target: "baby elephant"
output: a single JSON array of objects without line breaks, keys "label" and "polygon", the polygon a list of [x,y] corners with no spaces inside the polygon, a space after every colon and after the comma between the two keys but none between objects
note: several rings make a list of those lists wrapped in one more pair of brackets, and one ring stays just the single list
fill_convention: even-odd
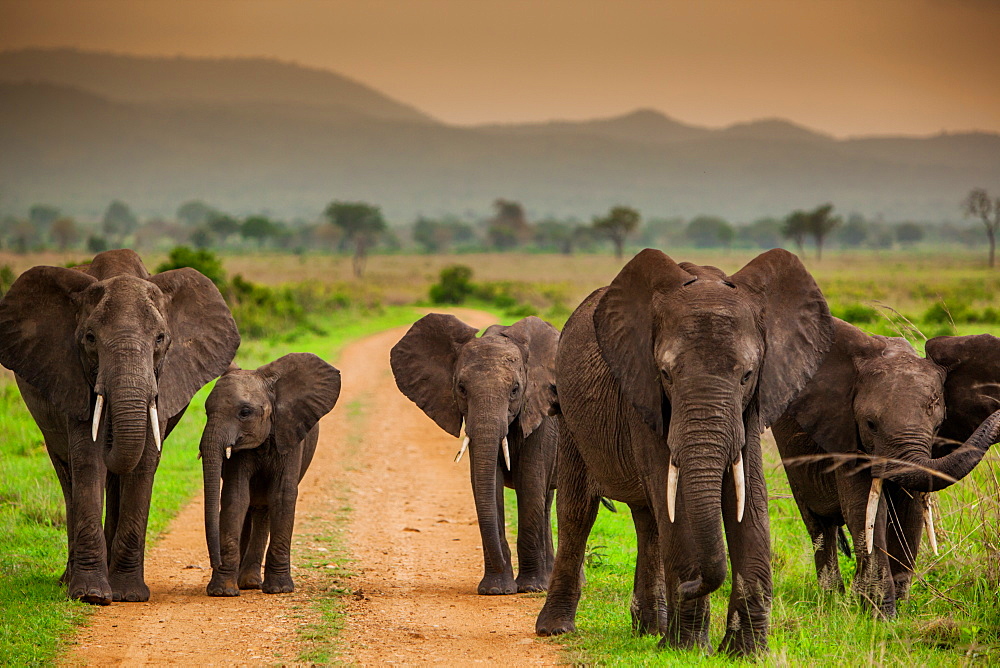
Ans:
[{"label": "baby elephant", "polygon": [[[285,593],[295,590],[290,571],[290,552],[298,485],[313,457],[319,436],[319,419],[332,410],[340,394],[341,380],[339,371],[312,353],[291,353],[255,370],[242,370],[233,366],[221,377],[205,403],[208,420],[200,444],[204,478],[206,535],[213,574],[206,593],[211,596],[238,596],[240,589],[261,589],[266,593]],[[263,582],[260,572],[266,546],[267,552]],[[223,481],[220,512],[220,477]]]}]

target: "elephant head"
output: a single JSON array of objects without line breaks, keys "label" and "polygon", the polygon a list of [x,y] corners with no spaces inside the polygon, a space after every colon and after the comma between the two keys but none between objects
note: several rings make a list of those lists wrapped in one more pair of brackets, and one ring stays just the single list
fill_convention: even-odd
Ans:
[{"label": "elephant head", "polygon": [[[869,335],[849,323],[835,319],[835,341],[822,366],[787,412],[820,447],[829,453],[863,453],[872,456],[872,488],[866,525],[871,531],[883,480],[890,480],[913,492],[931,492],[946,488],[970,473],[1000,433],[1000,414],[993,412],[1000,407],[1000,339],[990,335],[938,337],[926,342],[927,358],[922,358],[905,339]],[[869,551],[873,543],[870,534],[867,541]]]},{"label": "elephant head", "polygon": [[0,363],[15,372],[71,420],[92,422],[92,438],[103,445],[105,463],[110,472],[122,475],[134,469],[148,444],[161,445],[161,431],[169,419],[181,413],[197,390],[227,367],[241,341],[230,311],[213,283],[194,269],[184,268],[149,276],[135,252],[120,250],[100,254],[82,270],[45,266],[33,267],[19,277],[0,303]]},{"label": "elephant head", "polygon": [[203,463],[206,535],[212,568],[221,565],[220,546],[220,483],[223,461],[230,458],[233,452],[253,449],[272,441],[279,455],[286,454],[306,437],[322,417],[331,411],[339,398],[341,383],[341,372],[312,353],[291,353],[255,370],[243,370],[233,366],[218,380],[206,402],[207,423],[199,447]]},{"label": "elephant head", "polygon": [[477,339],[477,330],[451,315],[430,314],[417,321],[391,351],[390,362],[398,388],[444,430],[459,438],[464,424],[471,460],[474,496],[486,553],[495,570],[501,571],[506,562],[501,545],[503,529],[499,524],[496,510],[497,466],[501,453],[508,469],[517,455],[510,442],[519,443],[537,428],[556,403],[554,366],[559,334],[554,327],[532,315],[510,326],[491,326]]},{"label": "elephant head", "polygon": [[593,316],[599,350],[627,398],[651,430],[660,436],[670,459],[665,484],[669,521],[675,521],[676,496],[681,493],[693,537],[693,549],[700,574],[679,586],[684,599],[698,598],[718,588],[726,577],[725,551],[721,531],[723,520],[723,480],[729,478],[736,489],[735,504],[725,517],[742,521],[746,493],[743,462],[749,447],[757,448],[760,433],[778,417],[819,366],[832,338],[831,316],[821,291],[796,256],[780,249],[763,253],[731,277],[716,268],[683,263],[678,265],[659,250],[647,249],[632,258],[602,295]]}]

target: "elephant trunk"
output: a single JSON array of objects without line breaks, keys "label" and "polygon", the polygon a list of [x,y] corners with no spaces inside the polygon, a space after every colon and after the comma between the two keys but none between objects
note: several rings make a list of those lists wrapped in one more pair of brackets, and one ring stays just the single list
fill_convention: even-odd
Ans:
[{"label": "elephant trunk", "polygon": [[983,458],[991,445],[1000,438],[1000,409],[984,420],[971,436],[953,451],[941,457],[932,458],[929,453],[928,440],[922,439],[888,445],[888,450],[900,454],[894,460],[873,466],[873,477],[884,477],[911,491],[932,492],[946,488],[968,475]]},{"label": "elephant trunk", "polygon": [[504,529],[499,520],[498,481],[497,477],[501,443],[507,434],[506,413],[505,403],[503,417],[484,416],[478,411],[470,410],[470,417],[466,426],[470,440],[471,472],[472,484],[478,520],[484,551],[493,572],[503,572],[508,564],[502,545],[502,538]]},{"label": "elephant trunk", "polygon": [[223,430],[210,419],[204,431],[199,447],[202,459],[204,492],[204,511],[206,538],[212,569],[221,566],[220,522],[220,505],[221,475],[224,449],[229,445]]},{"label": "elephant trunk", "polygon": [[[110,426],[112,436],[110,449],[105,452],[105,464],[110,472],[120,475],[128,473],[135,469],[143,455],[149,434],[154,433],[158,436],[159,424],[150,425],[150,407],[155,406],[156,394],[156,383],[152,371],[152,363],[142,364],[142,354],[134,351],[124,351],[113,356],[110,365],[103,367],[98,382],[98,395],[104,397],[103,411]],[[95,434],[99,424],[99,419],[95,419]]]}]

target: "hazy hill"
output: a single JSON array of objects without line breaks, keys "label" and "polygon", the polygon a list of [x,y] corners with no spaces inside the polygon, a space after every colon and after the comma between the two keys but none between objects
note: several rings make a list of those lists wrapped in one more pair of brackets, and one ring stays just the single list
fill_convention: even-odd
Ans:
[{"label": "hazy hill", "polygon": [[[77,53],[86,63],[109,62],[122,72],[163,68],[165,83],[145,82],[129,97],[125,84],[109,74],[80,76],[73,88],[59,83],[0,83],[0,211],[23,213],[35,202],[53,203],[76,215],[98,217],[111,199],[122,198],[143,214],[172,215],[181,202],[196,197],[237,214],[266,210],[276,215],[315,217],[332,198],[365,199],[382,205],[393,222],[407,222],[420,212],[486,215],[495,197],[519,198],[534,217],[574,215],[584,219],[622,201],[639,207],[646,216],[718,214],[739,222],[831,201],[839,211],[927,221],[961,218],[958,203],[972,186],[1000,190],[1000,134],[963,134],[918,138],[893,137],[838,140],[781,120],[758,121],[720,129],[689,126],[647,109],[611,119],[504,126],[456,127],[437,123],[356,83],[310,92],[294,66],[265,61],[222,61],[247,74],[223,94],[206,86],[207,75],[191,75],[199,84],[187,86],[184,72],[214,70],[220,61],[145,59]],[[0,82],[12,75],[8,65],[26,55],[0,54]],[[307,71],[326,82],[347,81],[335,75]],[[95,92],[95,81],[119,94]],[[274,79],[274,85],[250,86],[248,82]],[[54,78],[69,79],[70,66]],[[296,86],[280,80],[286,70]],[[201,97],[181,94],[201,89]],[[36,71],[33,81],[47,81]]]}]

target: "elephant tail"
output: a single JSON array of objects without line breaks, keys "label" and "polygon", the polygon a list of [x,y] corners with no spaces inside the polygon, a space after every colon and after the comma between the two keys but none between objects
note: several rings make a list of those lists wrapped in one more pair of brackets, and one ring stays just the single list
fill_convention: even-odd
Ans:
[{"label": "elephant tail", "polygon": [[844,526],[838,527],[837,542],[843,555],[849,558],[852,556],[851,548],[844,531]]},{"label": "elephant tail", "polygon": [[617,509],[612,500],[602,497],[600,499],[602,505],[608,510],[613,513],[617,513]]}]

